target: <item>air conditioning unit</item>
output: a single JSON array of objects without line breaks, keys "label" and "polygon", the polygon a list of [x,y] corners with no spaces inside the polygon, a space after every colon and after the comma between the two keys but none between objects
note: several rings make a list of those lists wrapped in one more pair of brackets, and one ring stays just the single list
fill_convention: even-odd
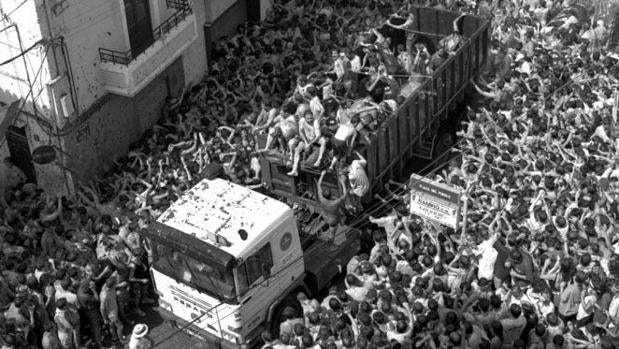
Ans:
[{"label": "air conditioning unit", "polygon": [[63,94],[60,98],[60,104],[62,112],[65,118],[69,118],[73,115],[75,111],[72,100],[70,95],[66,94]]}]

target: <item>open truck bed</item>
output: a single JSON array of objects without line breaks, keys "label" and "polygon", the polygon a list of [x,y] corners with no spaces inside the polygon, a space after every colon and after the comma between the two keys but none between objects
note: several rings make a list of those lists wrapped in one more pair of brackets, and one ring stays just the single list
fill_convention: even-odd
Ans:
[{"label": "open truck bed", "polygon": [[[431,77],[401,88],[409,95],[394,115],[387,119],[370,137],[370,144],[364,145],[358,149],[368,162],[366,170],[372,186],[363,201],[371,201],[374,195],[388,179],[402,178],[402,172],[407,161],[415,155],[430,156],[426,143],[437,135],[439,128],[450,121],[450,112],[460,103],[464,102],[464,94],[470,83],[470,79],[476,77],[482,70],[487,61],[490,32],[490,21],[484,18],[466,14],[462,19],[462,34],[466,42],[436,70]],[[287,176],[289,171],[281,154],[274,151],[263,154],[261,158],[262,178],[268,190],[274,195],[318,209],[317,194],[317,181],[321,171],[305,163],[301,164],[298,177]],[[437,47],[439,41],[453,32],[453,21],[461,15],[459,13],[438,9],[419,7],[415,9],[416,27],[412,29],[417,35],[423,37]],[[323,186],[338,191],[337,179],[333,173],[326,175]],[[391,32],[398,31],[390,28]]]}]

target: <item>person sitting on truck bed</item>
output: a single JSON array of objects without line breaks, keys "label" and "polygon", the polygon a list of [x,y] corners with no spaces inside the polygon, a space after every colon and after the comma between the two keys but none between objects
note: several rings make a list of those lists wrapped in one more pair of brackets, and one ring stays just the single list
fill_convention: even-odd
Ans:
[{"label": "person sitting on truck bed", "polygon": [[[320,119],[315,117],[312,112],[308,110],[305,114],[299,121],[299,134],[300,140],[294,151],[292,170],[286,174],[292,176],[298,176],[298,169],[302,154],[305,154],[309,161],[312,161],[314,152],[312,150],[317,143],[320,146],[317,158],[313,164],[316,167],[320,166],[328,144],[328,137],[324,135],[320,123]],[[329,130],[325,128],[325,133]]]},{"label": "person sitting on truck bed", "polygon": [[306,99],[309,99],[311,97],[307,94],[307,90],[310,86],[314,86],[313,85],[308,79],[306,75],[300,74],[297,79],[297,83],[291,99],[299,101],[302,101]]},{"label": "person sitting on truck bed", "polygon": [[[341,210],[345,201],[349,194],[348,190],[344,190],[344,195],[338,198],[332,199],[332,194],[330,189],[323,190],[322,184],[327,171],[323,170],[317,184],[317,192],[321,208],[321,215],[324,220],[329,226],[329,240],[334,240],[336,230],[342,221]],[[345,189],[345,185],[341,187]]]},{"label": "person sitting on truck bed", "polygon": [[407,30],[412,29],[415,22],[415,18],[412,12],[409,12],[407,16],[405,11],[400,11],[397,13],[395,13],[390,16],[386,23],[389,26],[393,28],[403,30]]},{"label": "person sitting on truck bed", "polygon": [[460,21],[463,19],[464,15],[461,15],[453,21],[453,32],[449,35],[439,41],[439,47],[443,47],[447,51],[449,55],[455,55],[456,51],[464,44],[464,37],[461,35],[459,25]]},{"label": "person sitting on truck bed", "polygon": [[269,132],[265,146],[263,150],[268,150],[272,146],[274,141],[277,141],[282,149],[286,152],[286,147],[290,154],[290,162],[292,162],[295,148],[298,142],[298,123],[295,115],[290,114],[287,116],[284,114],[278,116],[274,121],[277,123],[269,129]]},{"label": "person sitting on truck bed", "polygon": [[429,75],[432,73],[428,69],[430,61],[430,55],[425,45],[421,43],[417,43],[415,46],[416,50],[416,54],[413,60],[412,67],[413,73],[410,79],[415,79],[419,75],[423,76],[424,75]]},{"label": "person sitting on truck bed", "polygon": [[365,98],[357,101],[348,109],[351,114],[359,116],[360,122],[360,127],[357,128],[362,141],[368,144],[370,143],[369,134],[377,129],[380,124],[378,120],[381,113],[383,112],[382,103],[378,104],[373,102],[369,96]]},{"label": "person sitting on truck bed", "polygon": [[428,69],[432,71],[436,71],[449,57],[449,54],[445,48],[446,47],[440,47],[432,56],[430,59],[429,66],[428,64]]}]

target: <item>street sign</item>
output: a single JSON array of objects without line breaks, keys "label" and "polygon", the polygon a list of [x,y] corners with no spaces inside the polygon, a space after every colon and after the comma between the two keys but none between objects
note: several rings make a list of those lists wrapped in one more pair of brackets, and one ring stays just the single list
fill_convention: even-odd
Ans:
[{"label": "street sign", "polygon": [[50,163],[56,160],[56,151],[53,145],[43,145],[36,148],[32,153],[32,161],[37,164],[41,165],[45,165]]},{"label": "street sign", "polygon": [[461,191],[448,185],[436,182],[415,174],[412,174],[410,182],[410,212],[417,215],[454,229],[458,228],[460,212],[460,205]]}]

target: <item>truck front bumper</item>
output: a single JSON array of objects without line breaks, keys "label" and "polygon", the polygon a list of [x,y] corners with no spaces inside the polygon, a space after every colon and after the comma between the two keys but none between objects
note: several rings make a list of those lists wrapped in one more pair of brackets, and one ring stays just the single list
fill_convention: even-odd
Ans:
[{"label": "truck front bumper", "polygon": [[156,310],[160,315],[164,319],[171,323],[175,327],[182,330],[187,333],[206,342],[208,349],[241,349],[245,347],[240,344],[237,344],[220,338],[215,335],[208,332],[201,328],[182,319],[170,312],[157,306]]}]

